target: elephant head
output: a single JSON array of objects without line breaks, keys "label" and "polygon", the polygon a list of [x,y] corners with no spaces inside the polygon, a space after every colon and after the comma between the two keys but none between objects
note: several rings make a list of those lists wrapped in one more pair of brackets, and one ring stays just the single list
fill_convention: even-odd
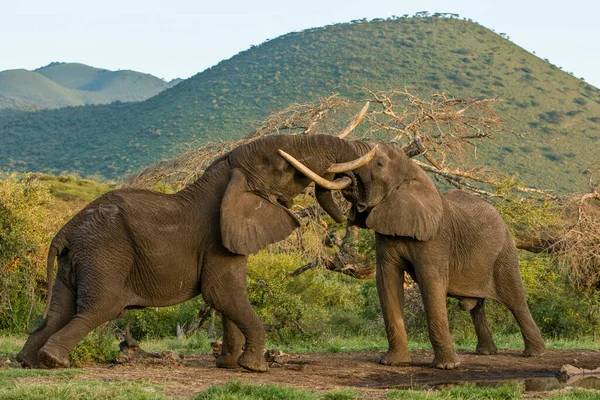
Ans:
[{"label": "elephant head", "polygon": [[350,185],[344,188],[342,192],[345,198],[353,204],[348,220],[350,224],[372,229],[381,234],[412,237],[422,241],[430,240],[437,232],[442,219],[443,207],[441,195],[431,180],[421,168],[409,159],[400,147],[390,144],[376,144],[367,142],[356,141],[349,142],[359,155],[371,155],[370,160],[361,171],[361,181],[369,183],[364,187],[365,193],[356,190],[356,186]]},{"label": "elephant head", "polygon": [[[430,240],[438,231],[443,216],[443,206],[441,194],[427,175],[418,165],[411,161],[401,148],[393,144],[379,145],[379,150],[367,166],[370,174],[370,188],[367,194],[367,206],[365,211],[354,205],[350,217],[350,222],[355,221],[359,224],[363,223],[368,227],[381,234],[412,237],[422,241]],[[355,147],[363,148],[362,152],[372,145],[355,141]]]},{"label": "elephant head", "polygon": [[[338,222],[343,221],[343,215],[333,200],[331,190],[340,190],[351,185],[354,189],[353,192],[364,193],[369,185],[369,172],[364,166],[375,153],[369,151],[363,158],[346,140],[326,135],[295,136],[287,135],[274,135],[259,139],[236,148],[220,161],[228,160],[231,170],[229,182],[224,194],[220,209],[222,241],[226,248],[235,253],[242,254],[250,254],[258,251],[266,245],[284,239],[300,224],[289,210],[295,197],[303,191],[313,180],[316,184],[316,197],[321,206]],[[283,158],[290,154],[314,173],[308,175]],[[355,195],[358,201],[362,200],[361,195]]]}]

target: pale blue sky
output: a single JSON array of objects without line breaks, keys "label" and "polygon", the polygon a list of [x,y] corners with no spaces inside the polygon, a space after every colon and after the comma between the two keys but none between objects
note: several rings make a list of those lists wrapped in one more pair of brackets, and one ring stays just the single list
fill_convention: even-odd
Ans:
[{"label": "pale blue sky", "polygon": [[0,70],[21,68],[34,69],[54,61],[77,62],[112,70],[129,69],[149,73],[167,80],[178,77],[187,78],[250,47],[289,32],[357,19],[409,15],[421,11],[458,13],[498,32],[506,33],[515,44],[543,58],[600,88],[600,2],[596,0],[452,0],[448,1],[436,0],[332,0],[232,0],[228,1],[174,0],[99,0],[0,0]]}]

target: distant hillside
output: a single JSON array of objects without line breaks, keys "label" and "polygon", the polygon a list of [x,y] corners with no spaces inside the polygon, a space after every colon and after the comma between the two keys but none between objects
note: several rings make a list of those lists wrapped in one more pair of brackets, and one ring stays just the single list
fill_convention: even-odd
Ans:
[{"label": "distant hillside", "polygon": [[382,89],[409,87],[424,96],[440,90],[458,96],[502,98],[499,111],[508,127],[517,133],[478,148],[478,162],[518,174],[529,184],[560,190],[582,190],[586,187],[580,172],[600,157],[600,91],[519,47],[501,36],[478,24],[458,19],[436,18],[400,18],[340,24],[284,35],[243,52],[143,102],[72,108],[24,114],[12,111],[0,113],[0,169],[31,170],[51,172],[78,171],[85,176],[95,174],[113,178],[134,171],[140,167],[175,154],[183,148],[179,144],[242,137],[259,119],[294,102],[302,102],[337,92],[354,99],[365,98],[363,88]]},{"label": "distant hillside", "polygon": [[22,69],[18,70],[8,70],[0,72],[0,109],[5,108],[27,110],[33,110],[92,104],[104,104],[116,101],[127,102],[145,100],[178,83],[180,80],[166,82],[151,75],[132,71],[110,71],[76,63],[53,63],[47,66],[31,71]]}]

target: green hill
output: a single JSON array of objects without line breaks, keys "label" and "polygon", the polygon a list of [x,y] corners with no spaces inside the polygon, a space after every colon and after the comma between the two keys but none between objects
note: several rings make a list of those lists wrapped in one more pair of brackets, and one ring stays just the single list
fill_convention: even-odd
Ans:
[{"label": "green hill", "polygon": [[178,81],[167,82],[148,74],[131,71],[110,71],[76,63],[53,63],[47,66],[32,71],[22,70],[9,70],[0,72],[0,108],[34,110],[93,104],[104,104],[116,101],[127,102],[144,100],[174,85]]},{"label": "green hill", "polygon": [[68,89],[37,73],[21,69],[17,70],[8,70],[0,72],[0,108],[15,108],[28,109],[51,108],[62,107],[86,104],[89,99],[85,93]]},{"label": "green hill", "polygon": [[259,120],[291,103],[302,102],[336,92],[354,99],[365,98],[363,88],[382,89],[409,87],[423,95],[442,90],[457,97],[498,97],[503,99],[498,111],[508,127],[520,135],[507,135],[493,144],[482,145],[478,150],[478,162],[518,174],[529,184],[560,190],[582,190],[586,187],[581,171],[600,158],[600,90],[540,59],[486,28],[468,21],[444,18],[401,18],[396,19],[352,22],[287,34],[240,53],[143,102],[69,108],[31,113],[8,111],[0,112],[0,169],[30,170],[50,172],[77,171],[84,175],[98,174],[111,179],[177,153],[184,143],[242,137]]},{"label": "green hill", "polygon": [[82,64],[78,63],[65,63],[55,62],[46,66],[33,70],[36,72],[64,87],[72,89],[80,89],[85,86],[98,79],[103,73],[112,72],[109,71]]}]

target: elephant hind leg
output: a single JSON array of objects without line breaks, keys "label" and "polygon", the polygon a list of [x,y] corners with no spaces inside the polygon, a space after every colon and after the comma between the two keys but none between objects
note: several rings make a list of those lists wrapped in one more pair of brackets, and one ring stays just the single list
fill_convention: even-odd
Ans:
[{"label": "elephant hind leg", "polygon": [[61,329],[49,338],[45,345],[39,351],[39,357],[41,362],[49,368],[65,368],[69,367],[69,354],[74,347],[89,333],[98,326],[115,318],[119,311],[108,313],[103,310],[98,310],[78,313]]},{"label": "elephant hind leg", "polygon": [[42,365],[37,352],[43,347],[51,336],[68,324],[76,312],[76,299],[75,295],[61,280],[57,280],[54,285],[52,298],[49,312],[46,319],[34,333],[30,334],[23,347],[17,356],[17,361],[25,368],[40,368]]},{"label": "elephant hind leg", "polygon": [[477,341],[476,353],[484,355],[489,355],[496,354],[498,349],[493,340],[493,336],[491,328],[485,314],[485,299],[477,299],[476,304],[470,310],[471,319],[472,319],[476,333],[478,342]]},{"label": "elephant hind leg", "polygon": [[509,257],[501,258],[496,262],[495,271],[502,271],[502,278],[496,281],[502,282],[502,286],[495,287],[500,302],[506,306],[511,312],[515,318],[520,328],[524,340],[525,348],[523,354],[527,356],[538,356],[544,354],[546,350],[540,331],[532,317],[526,299],[525,289],[519,269],[518,258],[516,251],[510,251]]},{"label": "elephant hind leg", "polygon": [[106,295],[108,291],[104,286],[96,287],[97,290],[90,292],[89,288],[93,286],[84,281],[78,281],[77,306],[77,310],[67,324],[51,336],[43,347],[38,352],[41,362],[50,368],[63,367],[69,367],[69,353],[87,334],[100,325],[113,319],[117,318],[125,306],[121,300],[115,296]]}]

